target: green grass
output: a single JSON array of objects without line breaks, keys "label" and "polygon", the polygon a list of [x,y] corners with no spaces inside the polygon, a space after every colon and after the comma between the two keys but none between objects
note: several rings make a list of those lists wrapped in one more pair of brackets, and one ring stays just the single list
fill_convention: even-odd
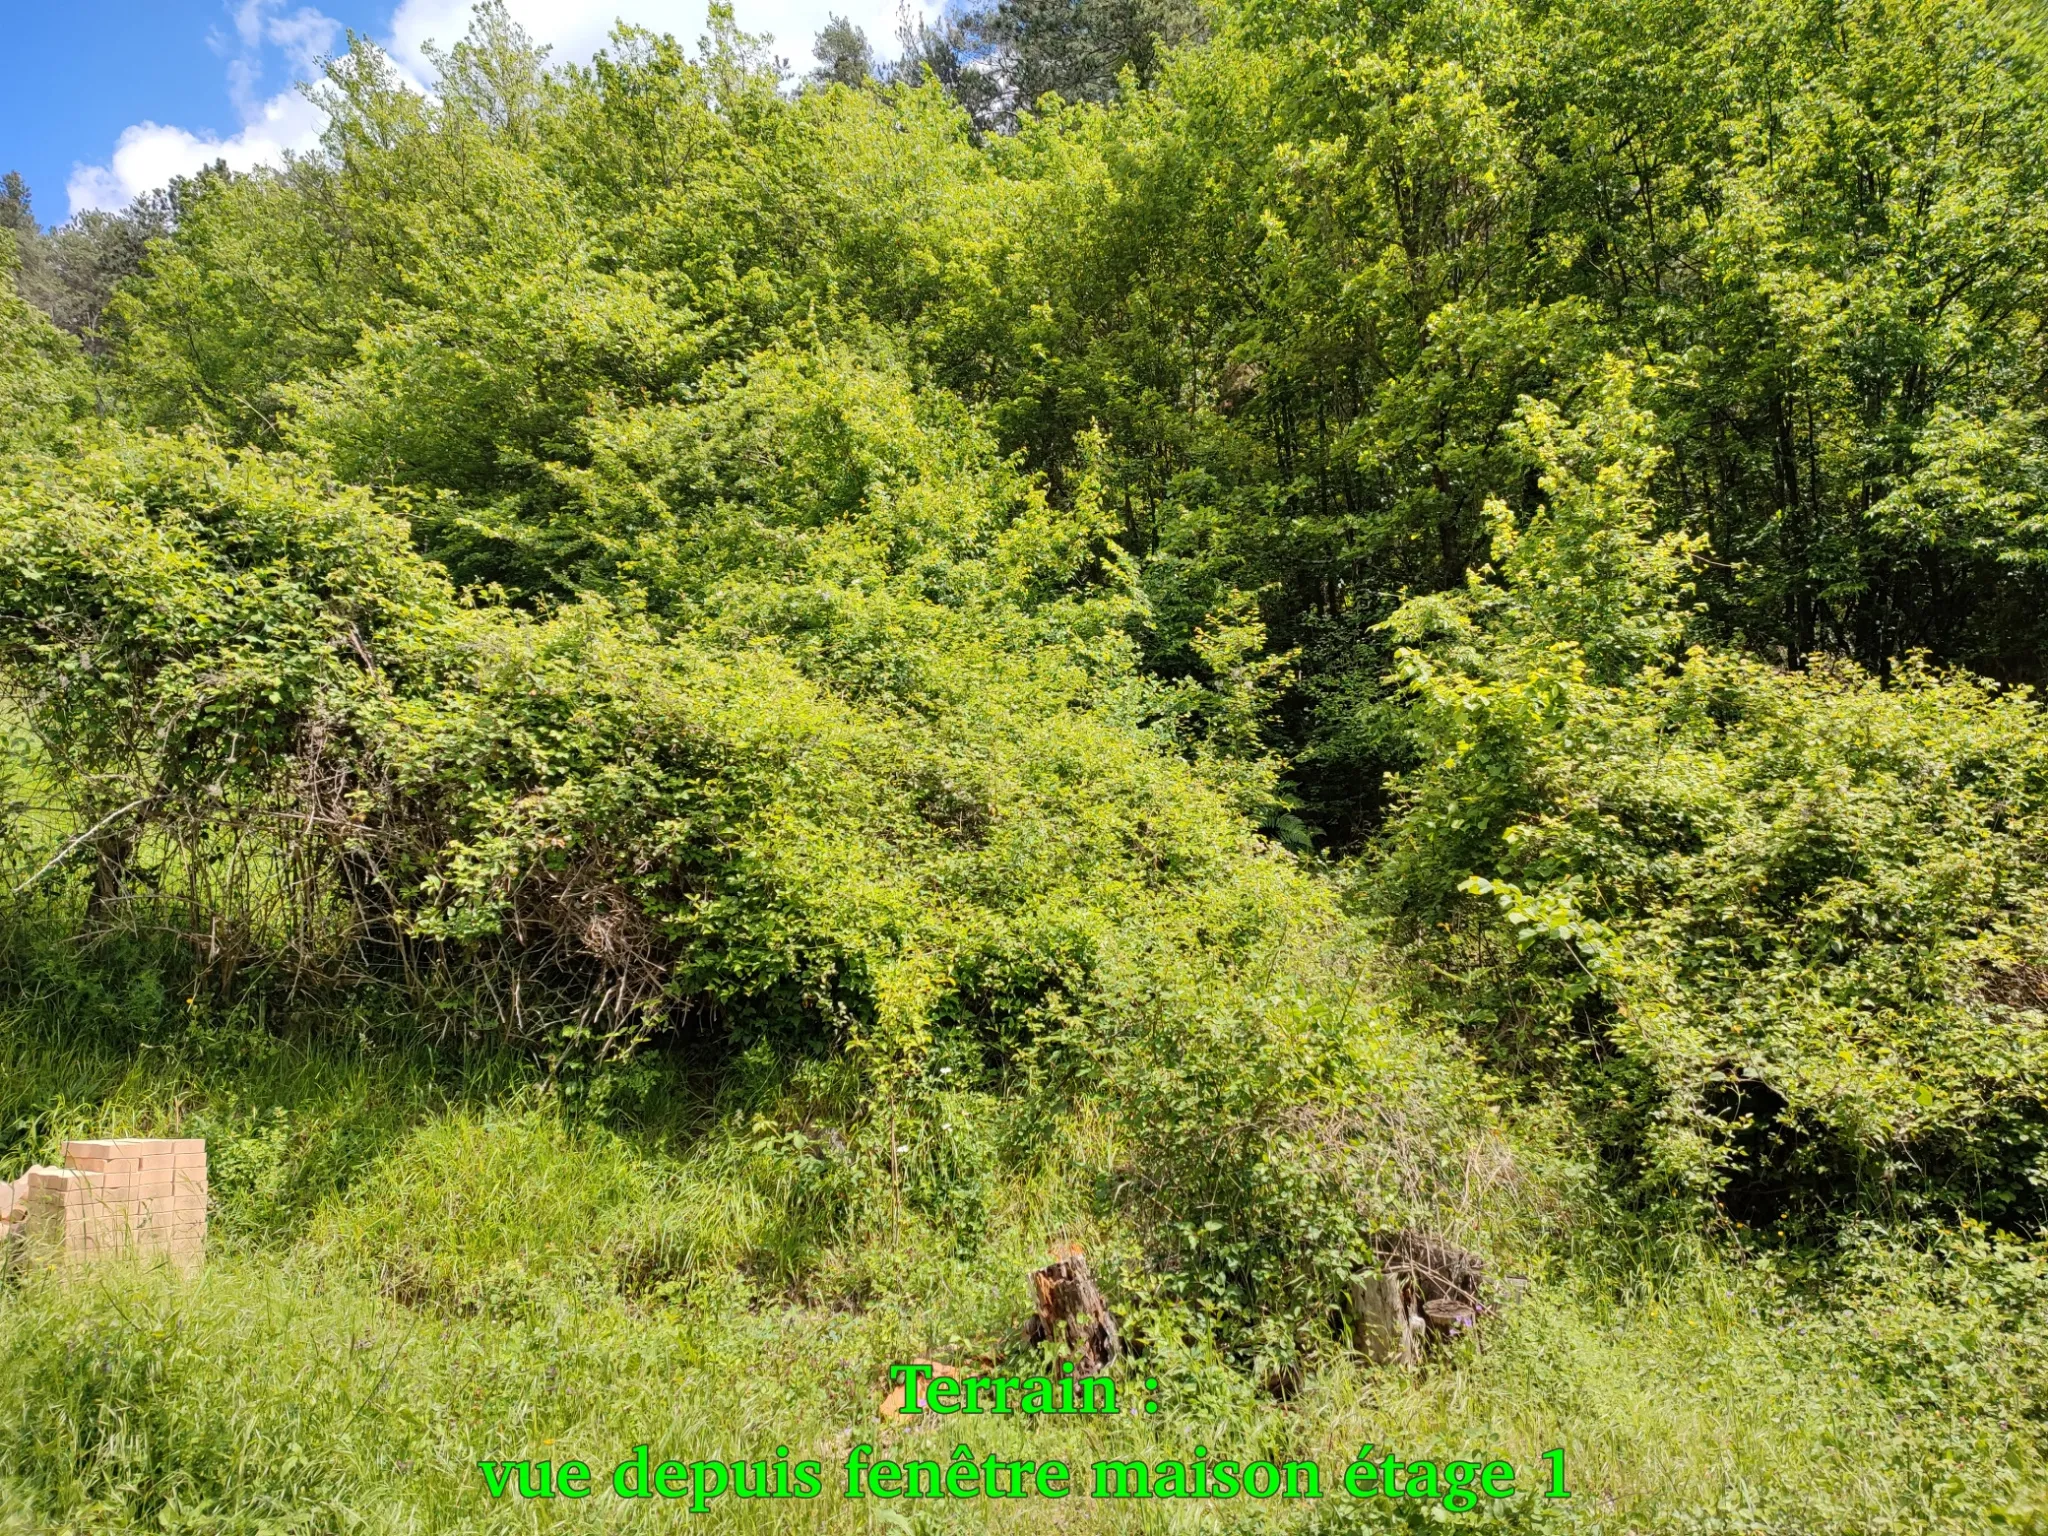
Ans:
[{"label": "green grass", "polygon": [[[1416,1530],[1459,1519],[1495,1530],[1817,1533],[2021,1530],[2044,1489],[2048,1284],[2017,1250],[1981,1237],[1941,1258],[1875,1249],[1827,1290],[1701,1245],[1631,1248],[1583,1222],[1530,1253],[1533,1289],[1484,1339],[1418,1374],[1363,1368],[1332,1350],[1284,1402],[1206,1345],[1192,1316],[1147,1308],[1133,1239],[1105,1218],[1095,1182],[1107,1129],[1084,1118],[1062,1126],[1031,1155],[999,1157],[977,1198],[981,1229],[962,1235],[942,1204],[893,1191],[839,1144],[832,1068],[817,1065],[710,1098],[683,1073],[654,1077],[633,1123],[568,1125],[518,1064],[478,1055],[465,1067],[377,1045],[374,1028],[282,1034],[268,1023],[26,986],[0,1021],[0,1091],[14,1136],[7,1175],[78,1132],[206,1134],[218,1200],[212,1257],[196,1277],[138,1265],[18,1276],[0,1294],[0,1529],[28,1532],[449,1532],[551,1529],[1313,1531]],[[1318,1458],[1328,1494],[1364,1441],[1409,1460],[1503,1457],[1539,1483],[1544,1450],[1566,1449],[1572,1499],[1516,1498],[1459,1518],[1422,1502],[1202,1503],[844,1501],[832,1476],[856,1438],[946,1460],[956,1443],[1033,1460],[1220,1455]],[[1056,1239],[1080,1239],[1099,1263],[1148,1348],[1125,1387],[1156,1377],[1160,1412],[1101,1419],[956,1418],[935,1431],[885,1426],[875,1416],[887,1363],[920,1354],[964,1363],[1025,1357],[1026,1276]],[[572,1457],[607,1470],[641,1442],[679,1460],[769,1458],[779,1444],[825,1463],[827,1495],[808,1503],[721,1499],[705,1516],[668,1502],[488,1500],[479,1460]]]}]

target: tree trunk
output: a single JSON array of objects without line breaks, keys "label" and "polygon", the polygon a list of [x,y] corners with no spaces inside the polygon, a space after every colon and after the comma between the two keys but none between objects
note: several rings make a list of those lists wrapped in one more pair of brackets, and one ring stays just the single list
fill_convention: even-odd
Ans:
[{"label": "tree trunk", "polygon": [[131,827],[115,826],[100,833],[92,842],[94,858],[92,888],[88,896],[87,919],[89,924],[111,923],[127,887],[127,870],[133,855],[135,836]]}]

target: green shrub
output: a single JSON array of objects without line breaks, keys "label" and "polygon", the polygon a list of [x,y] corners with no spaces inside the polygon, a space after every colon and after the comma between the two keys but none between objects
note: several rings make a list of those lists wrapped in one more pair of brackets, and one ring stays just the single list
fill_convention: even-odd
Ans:
[{"label": "green shrub", "polygon": [[1697,543],[1652,533],[1650,424],[1619,372],[1580,425],[1532,404],[1522,430],[1550,500],[1523,528],[1497,508],[1496,565],[1458,593],[1412,601],[1395,616],[1422,765],[1406,777],[1377,886],[1436,978],[1429,992],[1502,1062],[1532,1076],[1561,1071],[1613,1158],[1649,1188],[1709,1187],[1743,1220],[1818,1219],[1859,1202],[1951,1202],[2004,1219],[2038,1220],[2048,1175],[2048,1044],[2038,983],[2048,891],[2048,725],[2030,694],[1908,663],[1884,681],[1822,660],[1794,673],[1685,641],[1685,571]]}]

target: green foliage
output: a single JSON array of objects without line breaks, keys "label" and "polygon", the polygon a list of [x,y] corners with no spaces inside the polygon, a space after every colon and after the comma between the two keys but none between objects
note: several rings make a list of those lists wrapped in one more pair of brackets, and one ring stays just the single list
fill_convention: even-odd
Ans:
[{"label": "green foliage", "polygon": [[[1714,631],[1784,663],[1823,650],[1880,671],[1913,649],[2014,679],[2038,677],[2041,288],[2039,16],[2027,5],[1628,4],[1246,5],[1230,9],[1214,43],[1169,62],[1157,90],[1105,113],[1067,112],[1025,129],[1000,163],[1038,192],[1033,227],[1061,233],[1028,240],[993,405],[1002,435],[1057,479],[1092,419],[1106,432],[1108,500],[1125,511],[1124,547],[1190,578],[1257,591],[1277,649],[1306,645],[1305,696],[1382,704],[1383,658],[1355,639],[1412,591],[1453,590],[1487,551],[1491,499],[1526,517],[1541,499],[1509,429],[1523,395],[1572,401],[1611,350],[1658,369],[1644,396],[1666,455],[1653,488],[1665,522],[1712,538],[1719,562],[1699,572]],[[1282,717],[1316,823],[1346,845],[1370,831],[1380,805],[1371,783],[1402,751],[1342,706]]]},{"label": "green foliage", "polygon": [[445,583],[411,554],[407,527],[361,491],[341,490],[307,467],[250,454],[232,456],[198,439],[109,434],[68,455],[24,459],[9,466],[5,488],[4,601],[10,616],[6,665],[25,684],[16,701],[62,780],[92,782],[95,803],[133,796],[156,802],[222,796],[264,786],[306,729],[315,710],[388,641],[398,662],[449,594]]},{"label": "green foliage", "polygon": [[[1533,404],[1523,418],[1549,503],[1521,530],[1499,512],[1495,571],[1475,575],[1464,592],[1410,601],[1395,616],[1423,766],[1405,779],[1379,882],[1447,987],[1447,1002],[1510,1060],[1565,1069],[1612,1149],[1648,1182],[1708,1180],[1743,1218],[1819,1220],[1853,1196],[1877,1202],[1951,1201],[2007,1219],[2038,1220],[2047,1081],[2039,1012],[2048,731],[2031,696],[1910,663],[1887,686],[1839,664],[1794,674],[1684,643],[1689,541],[1650,533],[1648,424],[1621,375],[1578,427]],[[1502,922],[1461,911],[1457,892],[1494,899]]]},{"label": "green foliage", "polygon": [[[1345,971],[1356,937],[1317,911],[1297,912],[1280,932],[1271,932],[1261,909],[1285,901],[1282,871],[1274,869],[1265,886],[1211,901],[1179,920],[1197,931],[1197,944],[1169,928],[1110,972],[1105,997],[1083,1021],[1088,1069],[1133,1144],[1118,1175],[1138,1197],[1135,1214],[1158,1259],[1153,1293],[1203,1316],[1227,1349],[1248,1340],[1265,1371],[1289,1369],[1322,1343],[1300,1320],[1313,1319],[1359,1270],[1372,1267],[1371,1235],[1410,1225],[1502,1240],[1525,1203],[1511,1155],[1488,1124],[1478,1085],[1459,1056],[1401,1028],[1372,977]],[[1226,960],[1239,945],[1256,946],[1257,966],[1247,986]]]},{"label": "green foliage", "polygon": [[90,383],[75,345],[16,292],[13,280],[18,263],[17,232],[0,232],[0,452],[14,452],[40,445],[89,409]]},{"label": "green foliage", "polygon": [[[255,1529],[270,1518],[460,1529],[474,1459],[578,1433],[746,1438],[772,1410],[807,1432],[869,1410],[870,1371],[891,1351],[1023,1358],[1015,1297],[987,1280],[1079,1239],[1187,1421],[1272,1448],[1401,1422],[1436,1450],[1483,1430],[1523,1460],[1571,1422],[1613,1488],[1540,1517],[1565,1529],[1968,1530],[1989,1501],[2024,1519],[2048,1177],[2048,734],[2039,707],[2044,455],[2041,40],[2025,5],[1725,0],[1090,3],[959,9],[906,42],[920,68],[877,81],[857,31],[835,22],[833,75],[797,90],[721,5],[699,50],[626,26],[588,66],[557,68],[491,3],[422,93],[363,39],[327,72],[323,145],[277,169],[208,172],[131,214],[45,238],[9,186],[4,254],[70,252],[0,286],[0,685],[7,701],[0,927],[0,1116],[18,1165],[79,1130],[192,1128],[216,1150],[218,1282],[130,1274],[89,1295],[25,1284],[0,1304],[0,1517],[28,1527]],[[1395,1228],[1446,1234],[1538,1274],[1530,1305],[1413,1379],[1346,1359],[1332,1312]],[[1991,1419],[1924,1438],[1976,1483],[1916,1464],[1898,1411]],[[1981,1349],[1914,1344],[1946,1308]],[[1139,1418],[1056,1439],[1150,1444]]]},{"label": "green foliage", "polygon": [[150,241],[166,234],[193,184],[188,178],[174,178],[168,188],[143,195],[123,212],[88,209],[56,229],[42,230],[31,210],[30,190],[17,172],[0,179],[0,227],[10,231],[17,263],[10,272],[7,287],[47,314],[60,329],[80,339],[88,353],[101,356],[108,348],[99,324],[117,285],[136,274]]},{"label": "green foliage", "polygon": [[1848,1362],[1902,1412],[1924,1419],[1954,1419],[1960,1427],[1997,1422],[2008,1402],[2040,1399],[2042,1301],[2048,1294],[2048,1256],[2008,1235],[1969,1222],[1957,1229],[1900,1233],[1870,1227],[1851,1233],[1845,1274],[1835,1295],[1850,1305],[1843,1313],[1816,1316],[1812,1353]]},{"label": "green foliage", "polygon": [[[379,979],[433,1009],[464,999],[538,1052],[572,1105],[612,1092],[604,1073],[650,1038],[768,1039],[802,1052],[845,1050],[860,1071],[871,1135],[904,1139],[887,1177],[927,1218],[970,1216],[985,1198],[989,1151],[955,1133],[937,1070],[958,1063],[963,1088],[996,1086],[1046,1067],[1059,1094],[1108,1095],[1143,1131],[1154,1249],[1290,1341],[1316,1317],[1373,1228],[1410,1208],[1317,1166],[1374,1125],[1356,1101],[1378,1057],[1355,1058],[1327,983],[1297,974],[1292,1003],[1268,989],[1275,946],[1331,926],[1328,894],[1245,826],[1236,807],[1264,782],[1257,762],[1174,751],[1169,695],[1140,675],[1120,621],[1132,608],[1083,520],[1061,515],[981,448],[964,422],[941,434],[897,379],[794,359],[760,366],[728,393],[624,422],[588,479],[590,574],[615,592],[533,616],[494,603],[466,604],[374,497],[291,457],[113,432],[65,458],[24,460],[7,494],[7,601],[23,619],[6,662],[42,762],[77,807],[99,912],[205,928],[209,995],[251,963],[291,986]],[[1144,1061],[1184,1069],[1199,1042],[1205,1094],[1243,1125],[1227,1144],[1177,1142]],[[293,1128],[259,1116],[224,1155],[225,1183],[259,1210],[290,1202],[274,1166]],[[1463,1133],[1447,1085],[1412,1069],[1373,1086],[1373,1102],[1451,1146]],[[1331,1100],[1310,1133],[1273,1140],[1306,1092]],[[789,1266],[817,1241],[794,1215],[767,1244]],[[1180,1241],[1196,1190],[1207,1241]],[[1248,1057],[1244,1029],[1271,1015],[1266,1043]]]}]

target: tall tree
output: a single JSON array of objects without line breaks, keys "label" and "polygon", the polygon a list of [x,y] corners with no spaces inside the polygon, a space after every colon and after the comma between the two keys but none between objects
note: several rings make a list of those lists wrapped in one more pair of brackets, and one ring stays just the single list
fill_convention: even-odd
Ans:
[{"label": "tall tree", "polygon": [[872,48],[863,29],[845,17],[833,13],[815,36],[813,52],[819,66],[807,78],[815,85],[839,84],[856,87],[869,83],[875,76],[875,60]]}]

